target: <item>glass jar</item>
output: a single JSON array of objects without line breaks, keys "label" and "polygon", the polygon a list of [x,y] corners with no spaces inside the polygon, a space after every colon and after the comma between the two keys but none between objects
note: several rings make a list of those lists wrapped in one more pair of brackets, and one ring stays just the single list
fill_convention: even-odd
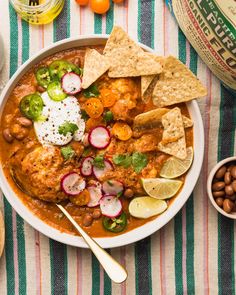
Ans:
[{"label": "glass jar", "polygon": [[50,22],[59,15],[64,5],[65,1],[66,0],[49,0],[41,1],[43,0],[38,0],[39,5],[29,5],[30,1],[35,2],[34,0],[10,0],[10,2],[18,14],[25,20],[32,24],[38,25],[42,24],[46,24]]}]

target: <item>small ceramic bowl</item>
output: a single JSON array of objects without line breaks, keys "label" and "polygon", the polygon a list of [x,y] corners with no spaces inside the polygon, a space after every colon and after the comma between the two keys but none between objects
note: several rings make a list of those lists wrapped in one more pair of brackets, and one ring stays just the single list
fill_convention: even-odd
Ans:
[{"label": "small ceramic bowl", "polygon": [[215,201],[215,198],[213,197],[212,190],[212,185],[213,179],[216,173],[223,165],[228,164],[228,166],[230,162],[236,162],[236,156],[232,156],[234,157],[229,157],[217,163],[210,172],[207,182],[207,192],[210,200],[212,204],[218,212],[227,217],[232,219],[236,219],[236,212],[226,213],[220,206],[219,207]]}]

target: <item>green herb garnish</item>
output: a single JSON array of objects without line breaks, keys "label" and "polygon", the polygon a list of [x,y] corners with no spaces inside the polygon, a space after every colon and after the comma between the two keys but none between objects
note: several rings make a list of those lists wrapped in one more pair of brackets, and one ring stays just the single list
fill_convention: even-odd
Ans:
[{"label": "green herb garnish", "polygon": [[113,121],[113,113],[110,111],[108,111],[104,113],[103,118],[106,123],[109,123]]},{"label": "green herb garnish", "polygon": [[66,146],[61,148],[61,153],[65,160],[68,160],[72,158],[75,154],[75,152],[70,145]]},{"label": "green herb garnish", "polygon": [[97,86],[95,85],[91,85],[91,86],[84,90],[83,93],[83,94],[86,98],[95,97],[99,96],[100,93]]},{"label": "green herb garnish", "polygon": [[73,134],[78,130],[78,126],[76,124],[72,123],[71,123],[67,121],[68,122],[63,123],[65,124],[60,125],[58,129],[60,135],[61,134],[65,136],[68,134],[66,133],[71,133],[71,135],[75,135]]},{"label": "green herb garnish", "polygon": [[117,194],[117,198],[121,197],[123,193],[123,191],[122,191]]},{"label": "green herb garnish", "polygon": [[137,174],[141,172],[144,167],[146,167],[146,166],[148,162],[147,156],[145,154],[137,152],[136,152],[131,155],[125,154],[115,155],[113,156],[113,160],[114,164],[119,165],[117,166],[122,166],[126,168],[130,167],[132,165],[134,169]]},{"label": "green herb garnish", "polygon": [[84,149],[82,156],[85,157],[89,155],[91,153],[92,149],[89,147],[88,147]]},{"label": "green herb garnish", "polygon": [[119,155],[114,155],[113,157],[113,161],[116,165],[123,166],[126,168],[127,168],[131,165],[132,161],[132,157],[129,155],[125,154],[121,154]]},{"label": "green herb garnish", "polygon": [[144,167],[146,167],[148,163],[148,160],[146,155],[142,153],[136,152],[134,154],[133,152],[132,159],[132,164],[136,173],[140,173]]},{"label": "green herb garnish", "polygon": [[97,168],[101,168],[101,169],[105,167],[104,160],[104,155],[98,155],[94,158],[93,165],[97,167]]},{"label": "green herb garnish", "polygon": [[81,118],[86,121],[90,118],[89,117],[85,110],[82,109],[81,112]]}]

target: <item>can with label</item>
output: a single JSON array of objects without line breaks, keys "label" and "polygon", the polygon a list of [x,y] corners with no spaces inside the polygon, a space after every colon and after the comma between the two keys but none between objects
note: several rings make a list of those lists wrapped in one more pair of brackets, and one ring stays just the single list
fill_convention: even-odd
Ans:
[{"label": "can with label", "polygon": [[235,0],[229,0],[225,1],[219,0],[166,0],[167,4],[174,15],[181,29],[186,36],[186,37],[202,59],[208,66],[211,70],[222,82],[236,93],[236,4]]}]

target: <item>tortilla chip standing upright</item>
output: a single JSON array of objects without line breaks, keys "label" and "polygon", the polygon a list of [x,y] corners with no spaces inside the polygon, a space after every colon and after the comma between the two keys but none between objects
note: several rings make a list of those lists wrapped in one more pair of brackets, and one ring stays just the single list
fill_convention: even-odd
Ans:
[{"label": "tortilla chip standing upright", "polygon": [[165,63],[163,71],[160,75],[153,92],[153,104],[158,107],[162,107],[171,105],[182,102],[185,102],[196,98],[205,96],[207,93],[206,89],[198,79],[186,66],[173,56],[170,56],[165,59]]},{"label": "tortilla chip standing upright", "polygon": [[109,69],[110,64],[107,58],[102,55],[97,51],[94,49],[86,49],[84,66],[82,84],[82,88],[85,89],[87,88],[93,83]]},{"label": "tortilla chip standing upright", "polygon": [[122,28],[115,26],[107,42],[103,52],[105,56],[109,58],[111,65],[110,70],[109,68],[108,76],[113,78],[122,77],[132,77],[146,75],[158,74],[162,72],[162,66],[160,62],[156,58],[156,56],[147,53],[137,44],[132,40]]}]

